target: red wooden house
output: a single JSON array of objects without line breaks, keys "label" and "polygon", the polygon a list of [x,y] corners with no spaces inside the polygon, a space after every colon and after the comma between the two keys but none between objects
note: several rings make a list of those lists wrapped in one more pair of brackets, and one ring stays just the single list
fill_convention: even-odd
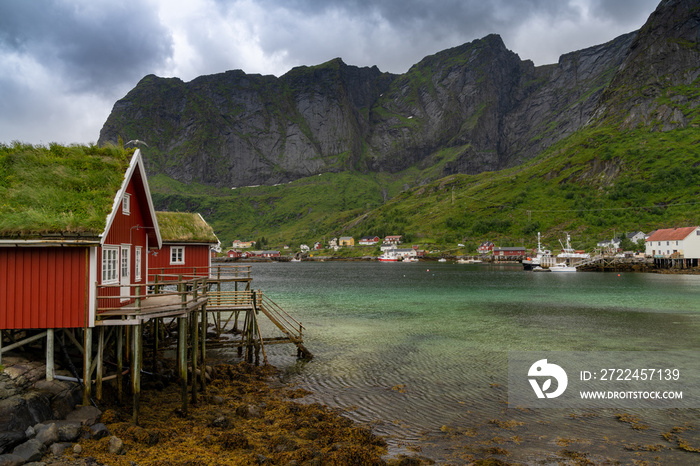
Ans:
[{"label": "red wooden house", "polygon": [[[0,190],[4,203],[0,218],[0,330],[18,329],[90,328],[95,326],[97,307],[128,302],[133,289],[131,285],[146,284],[149,249],[161,249],[161,239],[140,151],[136,150],[132,155],[119,148],[74,147],[58,149],[15,147],[12,154],[2,154],[9,177],[22,185],[22,191]],[[115,285],[109,288],[101,288],[100,294],[115,297],[111,300],[96,300],[99,285]]]},{"label": "red wooden house", "polygon": [[160,250],[152,251],[149,260],[149,280],[153,282],[156,275],[167,280],[180,275],[184,277],[207,277],[211,266],[212,250],[220,249],[220,243],[210,225],[198,214],[178,212],[156,212],[159,227],[163,244]]}]

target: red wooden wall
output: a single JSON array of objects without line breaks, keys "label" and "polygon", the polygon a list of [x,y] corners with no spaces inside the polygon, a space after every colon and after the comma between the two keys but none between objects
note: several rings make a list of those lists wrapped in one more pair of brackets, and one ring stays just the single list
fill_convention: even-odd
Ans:
[{"label": "red wooden wall", "polygon": [[154,255],[149,256],[149,280],[152,281],[155,274],[177,275],[181,274],[185,278],[190,278],[194,275],[208,277],[210,260],[210,246],[198,244],[180,245],[172,245],[185,248],[185,264],[175,265],[170,264],[171,253],[170,249],[171,245],[164,244],[162,248]]},{"label": "red wooden wall", "polygon": [[87,280],[88,248],[82,247],[0,247],[0,329],[26,329],[71,328],[83,327],[85,322],[87,299]]}]

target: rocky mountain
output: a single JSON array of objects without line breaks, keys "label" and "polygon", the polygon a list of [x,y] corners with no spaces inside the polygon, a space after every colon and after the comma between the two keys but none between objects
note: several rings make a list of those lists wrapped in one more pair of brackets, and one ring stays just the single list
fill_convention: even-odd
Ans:
[{"label": "rocky mountain", "polygon": [[295,68],[281,77],[250,75],[238,70],[197,78],[190,82],[147,75],[115,106],[100,133],[99,144],[137,139],[147,140],[146,160],[150,174],[164,173],[179,181],[224,186],[274,184],[321,173],[347,170],[397,172],[413,166],[438,166],[442,175],[496,170],[520,164],[590,122],[614,118],[629,126],[656,120],[651,115],[666,115],[671,128],[683,124],[670,100],[664,108],[655,100],[671,80],[678,85],[690,85],[698,76],[698,3],[685,0],[663,0],[640,32],[627,34],[601,45],[563,55],[557,64],[538,66],[507,49],[499,36],[493,35],[426,57],[401,76],[382,72],[377,67],[361,68],[347,65],[338,59],[316,66]]}]

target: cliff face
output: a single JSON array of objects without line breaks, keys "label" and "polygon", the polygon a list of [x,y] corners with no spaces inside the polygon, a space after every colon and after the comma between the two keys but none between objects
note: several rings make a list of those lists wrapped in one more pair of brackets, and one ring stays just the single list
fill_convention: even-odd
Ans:
[{"label": "cliff face", "polygon": [[662,108],[656,99],[671,85],[692,85],[698,75],[698,8],[683,0],[664,0],[639,33],[626,34],[608,43],[563,55],[557,64],[537,67],[508,50],[496,34],[425,58],[401,76],[381,72],[376,68],[356,68],[336,59],[318,66],[296,68],[279,78],[234,71],[197,78],[191,82],[147,76],[116,105],[101,131],[99,144],[139,138],[150,144],[146,154],[149,173],[164,173],[180,181],[226,186],[274,184],[329,171],[355,170],[396,172],[415,165],[426,168],[442,157],[442,149],[450,149],[450,160],[443,160],[444,173],[477,173],[518,165],[595,119],[601,121],[615,115],[628,126],[655,121],[659,114],[667,115],[667,128],[683,125],[682,111],[666,103]]},{"label": "cliff face", "polygon": [[683,0],[662,0],[630,46],[628,53],[620,69],[603,95],[595,116],[602,121],[618,124],[623,130],[642,125],[658,131],[666,131],[687,126],[687,115],[695,110],[700,103],[697,97],[700,74],[700,5],[697,1]]}]

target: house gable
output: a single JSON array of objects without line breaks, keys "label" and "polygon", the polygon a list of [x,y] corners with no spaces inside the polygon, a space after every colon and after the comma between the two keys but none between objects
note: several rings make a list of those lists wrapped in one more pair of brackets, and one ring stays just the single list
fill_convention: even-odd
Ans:
[{"label": "house gable", "polygon": [[136,203],[141,210],[141,219],[132,219],[127,223],[132,223],[134,228],[145,228],[149,241],[149,246],[161,249],[162,241],[146,175],[140,149],[136,149],[125,175],[121,187],[114,198],[112,208],[107,220],[105,229],[100,236],[102,245],[106,244],[115,220],[119,217],[131,217],[132,213],[125,214],[123,210],[124,204],[124,198],[128,196],[130,200],[131,211],[133,211]]}]

